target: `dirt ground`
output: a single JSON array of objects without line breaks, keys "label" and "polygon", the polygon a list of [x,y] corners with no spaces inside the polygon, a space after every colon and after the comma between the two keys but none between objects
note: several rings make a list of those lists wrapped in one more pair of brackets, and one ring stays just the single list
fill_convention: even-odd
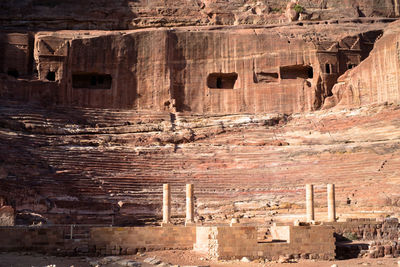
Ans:
[{"label": "dirt ground", "polygon": [[277,266],[306,267],[329,267],[336,263],[340,267],[355,267],[368,266],[372,267],[377,266],[399,267],[398,262],[400,259],[392,258],[370,259],[358,259],[331,261],[302,260],[297,263],[287,263],[283,264],[275,262],[259,263],[255,261],[248,263],[237,261],[214,261],[204,260],[206,259],[205,255],[198,254],[191,251],[186,251],[171,250],[167,251],[161,251],[147,252],[144,257],[136,256],[130,258],[140,260],[147,257],[156,257],[165,262],[182,265],[187,265],[219,267],[232,267],[236,266],[247,267]]},{"label": "dirt ground", "polygon": [[56,265],[56,267],[68,267],[72,266],[77,267],[83,267],[90,266],[88,261],[83,257],[82,258],[78,257],[57,257],[38,254],[30,253],[6,253],[2,252],[4,253],[0,253],[0,267],[42,267],[50,265]]},{"label": "dirt ground", "polygon": [[[121,266],[114,262],[121,259],[130,259],[141,262],[145,259],[151,257],[155,257],[166,263],[183,266],[195,266],[228,267],[259,267],[263,266],[267,267],[272,266],[311,267],[329,267],[336,263],[338,267],[360,267],[364,266],[375,267],[381,267],[386,266],[391,267],[400,266],[398,263],[399,259],[391,258],[369,259],[358,259],[331,261],[323,261],[303,260],[296,263],[285,263],[283,264],[274,262],[258,263],[255,261],[248,263],[237,261],[211,261],[206,259],[204,255],[198,254],[191,251],[170,250],[168,251],[159,251],[147,252],[142,255],[138,255],[118,257],[113,257],[115,261],[107,264],[99,264],[100,267],[114,267]],[[72,267],[89,267],[91,262],[100,261],[105,258],[83,257],[60,257],[44,255],[32,253],[0,253],[0,267]],[[143,267],[152,266],[144,264]]]}]

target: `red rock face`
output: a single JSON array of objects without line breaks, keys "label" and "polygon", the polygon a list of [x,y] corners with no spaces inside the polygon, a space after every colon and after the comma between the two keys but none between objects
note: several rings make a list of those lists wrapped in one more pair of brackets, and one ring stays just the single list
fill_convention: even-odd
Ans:
[{"label": "red rock face", "polygon": [[339,83],[334,86],[333,93],[334,95],[326,101],[326,106],[332,106],[336,104],[340,107],[345,107],[362,106],[370,104],[395,103],[399,103],[400,81],[400,34],[399,27],[400,25],[397,21],[390,26],[376,44],[372,54],[356,68],[352,69],[339,78]]},{"label": "red rock face", "polygon": [[[106,2],[103,10],[85,4],[75,11],[76,1],[50,6],[48,1],[26,1],[11,6],[2,2],[3,10],[21,10],[25,23],[18,18],[11,20],[7,12],[0,13],[4,30],[0,36],[0,194],[21,214],[37,213],[56,223],[114,223],[122,225],[156,221],[161,215],[161,184],[170,183],[173,189],[173,213],[182,218],[184,211],[184,183],[195,184],[196,212],[207,220],[223,221],[235,214],[262,220],[275,218],[278,209],[282,219],[301,216],[304,198],[304,183],[316,183],[317,217],[323,220],[326,195],[324,183],[336,183],[338,214],[343,217],[373,210],[395,212],[399,205],[397,176],[398,168],[398,106],[369,106],[389,102],[398,103],[398,22],[388,26],[389,19],[352,19],[263,26],[175,27],[185,25],[261,24],[279,19],[282,14],[271,9],[287,5],[286,1],[273,1],[271,8],[261,4],[245,6],[232,1],[223,12],[224,1],[164,1]],[[322,2],[320,8],[315,1],[306,1],[303,5],[311,11],[310,19],[348,16],[331,1]],[[342,6],[346,12],[364,12],[371,2],[344,1]],[[399,15],[390,0],[382,4],[367,14]],[[318,111],[322,107],[359,107],[352,111],[331,110]],[[174,28],[135,29],[153,25],[168,25]],[[17,30],[17,24],[26,29],[31,21],[34,32]],[[36,31],[36,29],[58,29],[54,31]],[[71,17],[60,17],[62,10]],[[374,45],[375,41],[384,31],[382,38]],[[84,30],[58,30],[68,28]]]},{"label": "red rock face", "polygon": [[[331,89],[337,77],[350,67],[357,65],[368,55],[377,36],[381,34],[384,23],[367,24],[363,26],[345,23],[348,28],[346,33],[340,31],[340,26],[333,24],[315,26],[311,24],[287,27],[251,28],[181,28],[174,30],[159,29],[115,32],[87,32],[83,31],[39,32],[34,36],[34,48],[26,41],[26,48],[34,51],[34,61],[38,74],[37,81],[34,76],[23,81],[10,80],[3,82],[2,94],[29,101],[33,100],[71,106],[131,109],[135,110],[174,111],[201,114],[245,113],[274,112],[291,113],[319,109],[325,98],[331,94]],[[25,57],[15,61],[3,56],[9,71],[26,72],[26,65],[31,64],[33,60]],[[6,39],[11,35],[5,34],[3,43],[8,47],[16,47]],[[17,69],[9,67],[16,62],[22,67]],[[14,93],[14,90],[23,90],[23,93]],[[30,35],[25,35],[28,41]],[[4,55],[8,55],[6,49]]]},{"label": "red rock face", "polygon": [[325,113],[319,112],[282,117],[274,115],[186,116],[178,115],[172,121],[169,116],[118,110],[58,108],[46,109],[35,106],[25,106],[22,110],[21,105],[1,102],[1,121],[2,129],[0,137],[2,174],[0,191],[18,211],[29,209],[42,215],[52,222],[65,223],[111,223],[113,216],[115,224],[135,224],[142,220],[151,221],[161,217],[162,183],[170,183],[172,188],[173,215],[183,217],[185,200],[184,183],[195,183],[196,213],[212,221],[223,221],[233,215],[252,217],[259,220],[302,216],[305,198],[304,183],[314,183],[316,187],[317,220],[326,219],[326,192],[325,183],[336,183],[337,216],[366,216],[372,210],[386,212],[396,212],[399,199],[396,179],[400,160],[398,148],[399,111],[394,107],[365,108],[348,112]]},{"label": "red rock face", "polygon": [[[98,30],[122,30],[153,27],[169,27],[203,25],[231,25],[246,24],[262,25],[281,22],[285,20],[283,16],[288,0],[275,0],[263,1],[243,0],[223,1],[195,0],[191,1],[179,0],[138,0],[134,1],[124,0],[117,0],[113,1],[101,0],[92,2],[73,0],[55,2],[44,0],[22,0],[17,3],[13,1],[1,1],[0,6],[0,24],[4,27],[16,29],[45,30],[83,29]],[[366,17],[400,17],[400,6],[397,0],[344,0],[340,1],[334,0],[302,0],[298,3],[305,8],[306,18],[313,20],[321,20]]]}]

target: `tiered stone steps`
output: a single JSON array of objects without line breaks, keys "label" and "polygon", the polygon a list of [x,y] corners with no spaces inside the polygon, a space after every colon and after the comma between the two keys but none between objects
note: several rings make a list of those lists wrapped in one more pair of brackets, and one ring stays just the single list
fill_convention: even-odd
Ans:
[{"label": "tiered stone steps", "polygon": [[[304,185],[311,182],[316,185],[316,207],[323,209],[326,205],[326,183],[336,183],[338,212],[368,211],[372,209],[385,211],[387,203],[397,204],[397,193],[399,189],[400,154],[398,149],[400,144],[400,112],[396,107],[366,108],[350,112],[325,113],[321,112],[311,113],[301,117],[293,114],[286,122],[282,115],[256,115],[192,116],[176,114],[177,120],[172,123],[170,114],[116,110],[60,108],[50,110],[27,106],[21,107],[12,103],[2,103],[0,110],[0,164],[2,168],[0,190],[19,209],[29,208],[43,214],[57,223],[110,223],[113,217],[116,223],[125,217],[134,222],[140,219],[151,221],[161,217],[162,183],[172,184],[174,216],[183,216],[185,200],[184,183],[194,183],[197,209],[198,214],[214,220],[228,218],[234,214],[256,216],[269,221],[269,212],[274,209],[283,209],[289,214],[302,212],[304,201]],[[160,143],[152,141],[156,136],[177,134],[190,128],[196,137],[207,131],[213,134],[184,143]]]}]

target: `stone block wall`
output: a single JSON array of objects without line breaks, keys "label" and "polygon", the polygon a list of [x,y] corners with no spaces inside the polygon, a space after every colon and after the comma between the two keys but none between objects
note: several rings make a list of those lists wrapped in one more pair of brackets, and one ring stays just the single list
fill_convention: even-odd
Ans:
[{"label": "stone block wall", "polygon": [[369,258],[388,257],[399,257],[400,255],[400,245],[395,241],[390,241],[386,240],[386,241],[379,242],[381,241],[376,242],[374,241],[369,245],[368,250],[361,250],[359,256],[360,257],[364,256],[368,256]]},{"label": "stone block wall", "polygon": [[395,257],[396,258],[400,256],[400,244],[396,241],[383,240],[381,241],[376,241],[361,243],[360,242],[354,243],[341,243],[337,245],[336,251],[338,259],[344,259],[357,258],[355,257],[361,258],[365,257],[372,258],[379,258],[384,257],[391,258]]},{"label": "stone block wall", "polygon": [[38,227],[28,226],[4,227],[0,227],[0,251],[35,251],[41,253],[45,253],[57,255],[80,255],[88,253],[88,226],[54,225],[52,226],[42,226]]},{"label": "stone block wall", "polygon": [[59,228],[51,227],[53,228],[33,227],[0,227],[0,239],[3,242],[0,242],[0,251],[18,251],[31,250],[41,252],[48,252],[57,251],[57,249],[64,249],[64,241],[63,232]]},{"label": "stone block wall", "polygon": [[196,240],[193,246],[194,250],[207,253],[208,251],[209,246],[211,245],[210,242],[211,239],[210,236],[211,235],[213,231],[212,227],[196,227]]},{"label": "stone block wall", "polygon": [[290,248],[293,253],[302,254],[308,253],[316,258],[327,260],[334,259],[335,255],[335,245],[334,228],[327,226],[290,226]]},{"label": "stone block wall", "polygon": [[208,252],[212,258],[221,259],[239,258],[253,256],[257,249],[257,232],[255,227],[243,226],[237,226],[233,227],[197,227],[196,243],[193,249],[197,251]]},{"label": "stone block wall", "polygon": [[71,226],[68,225],[64,226],[24,227],[0,227],[0,251],[35,251],[43,253],[66,255],[76,255],[85,254],[89,252],[101,255],[111,255],[134,254],[138,251],[165,249],[191,249],[195,240],[196,231],[194,227],[95,227],[77,226],[73,227],[71,233]]},{"label": "stone block wall", "polygon": [[163,249],[192,249],[196,239],[196,231],[195,227],[170,226],[172,227],[102,227],[92,228],[90,232],[90,239],[89,246],[91,251],[101,255],[113,255],[134,254],[139,251]]},{"label": "stone block wall", "polygon": [[288,226],[275,226],[270,228],[271,233],[273,241],[274,240],[280,240],[288,242],[290,241],[290,227]]},{"label": "stone block wall", "polygon": [[397,219],[390,218],[383,221],[377,221],[374,219],[354,219],[343,222],[328,223],[324,223],[324,225],[329,225],[334,227],[335,232],[338,236],[338,241],[345,239],[356,240],[364,240],[368,241],[377,240],[398,240],[399,234],[399,223]]},{"label": "stone block wall", "polygon": [[199,227],[197,232],[196,241],[194,248],[197,251],[208,252],[212,258],[221,259],[238,259],[242,257],[257,258],[264,258],[276,260],[281,256],[294,256],[306,258],[330,260],[335,258],[335,244],[334,231],[333,227],[325,226],[281,226],[273,228],[270,232],[276,232],[277,236],[288,237],[287,242],[257,242],[257,232],[256,227],[245,227],[240,226],[236,227]]}]

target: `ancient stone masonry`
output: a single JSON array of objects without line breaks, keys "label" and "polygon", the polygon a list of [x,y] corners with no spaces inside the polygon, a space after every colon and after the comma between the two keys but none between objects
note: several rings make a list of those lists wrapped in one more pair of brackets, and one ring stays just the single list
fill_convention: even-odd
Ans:
[{"label": "ancient stone masonry", "polygon": [[338,241],[343,241],[343,238],[348,239],[354,240],[373,241],[396,241],[399,236],[399,224],[398,219],[394,218],[387,218],[383,220],[379,220],[367,218],[355,218],[353,219],[349,218],[345,221],[339,222],[323,223],[327,225],[331,225],[335,228],[335,232],[338,236]]},{"label": "ancient stone masonry", "polygon": [[307,221],[309,222],[314,221],[315,217],[314,212],[314,188],[312,184],[307,184],[306,187],[306,205]]},{"label": "ancient stone masonry", "polygon": [[[304,217],[304,183],[324,184],[328,181],[337,185],[336,205],[342,209],[368,211],[398,206],[396,175],[398,166],[399,111],[393,106],[374,109],[367,105],[398,102],[398,22],[393,22],[398,14],[398,1],[321,1],[308,0],[298,2],[305,9],[298,17],[305,20],[279,24],[288,1],[117,1],[78,2],[74,0],[60,2],[24,0],[20,1],[3,1],[0,5],[0,192],[16,212],[16,222],[34,222],[23,218],[28,214],[38,214],[42,223],[101,223],[117,225],[158,224],[162,219],[162,184],[169,184],[175,191],[170,205],[172,222],[184,222],[186,205],[188,221],[228,221],[237,217],[246,220],[253,216],[260,218],[267,212],[272,220],[286,212],[299,211],[293,216]],[[315,216],[326,215],[326,191],[315,187]],[[197,188],[196,213],[190,208],[193,202],[185,202],[185,186],[188,182]],[[361,107],[358,111],[347,113],[332,108]],[[336,216],[331,208],[330,221]],[[352,215],[336,214],[342,218]],[[370,187],[377,188],[372,195]]]},{"label": "ancient stone masonry", "polygon": [[0,250],[3,252],[18,251],[16,252],[27,251],[34,251],[40,253],[68,256],[79,255],[85,255],[89,252],[88,245],[90,226],[54,226],[46,226],[30,226],[8,227],[0,227],[0,236],[3,241],[0,246]]},{"label": "ancient stone masonry", "polygon": [[[371,258],[388,257],[399,257],[400,253],[399,254],[400,247],[398,246],[399,228],[399,223],[397,218],[387,218],[383,220],[379,220],[364,218],[358,218],[356,219],[349,219],[345,222],[327,223],[326,224],[335,227],[337,257],[344,259],[358,257],[367,257]],[[355,244],[349,243],[349,240],[357,241]]]},{"label": "ancient stone masonry", "polygon": [[23,0],[0,2],[0,251],[33,251],[69,255],[129,255],[148,250],[193,249],[214,260],[236,260],[246,256],[248,260],[311,259],[327,260],[355,257],[400,257],[400,181],[400,0],[119,0],[77,1]]},{"label": "ancient stone masonry", "polygon": [[[220,225],[216,226],[206,226],[194,225],[183,227],[170,224],[166,227],[108,227],[67,225],[31,227],[6,227],[0,228],[0,236],[3,241],[0,245],[0,251],[16,251],[23,250],[65,255],[80,255],[95,254],[99,256],[112,255],[131,255],[148,250],[193,249],[198,252],[207,253],[209,258],[219,260],[230,260],[243,258],[286,261],[292,259],[307,259],[332,260],[336,257],[343,259],[350,257],[398,257],[400,249],[397,243],[399,224],[398,219],[388,218],[380,222],[369,219],[350,219],[340,222],[313,222],[314,225],[303,223],[293,226],[273,224],[269,229],[271,240],[260,240],[257,227],[251,226],[245,226],[238,223],[233,226]],[[362,243],[341,243],[343,238],[369,240],[373,240],[369,245]],[[333,183],[327,186],[329,207],[332,205],[335,194]],[[170,188],[166,183],[163,187],[167,200],[163,204],[170,203]],[[186,185],[189,198],[193,198],[193,188],[191,184]],[[308,183],[309,192],[313,193],[313,186]]]},{"label": "ancient stone masonry", "polygon": [[[124,202],[115,218],[115,224],[136,224],[138,219],[152,221],[161,220],[162,184],[169,183],[176,190],[173,199],[172,212],[183,220],[185,216],[185,183],[193,181],[197,192],[197,210],[207,220],[224,220],[224,216],[240,215],[262,217],[267,213],[272,218],[293,210],[302,209],[299,217],[304,216],[305,200],[304,184],[298,185],[299,180],[310,181],[317,185],[333,181],[336,186],[336,203],[342,214],[353,209],[365,211],[395,209],[398,202],[397,193],[400,189],[395,182],[399,159],[396,152],[398,146],[395,137],[399,135],[399,110],[395,107],[356,110],[358,116],[350,116],[346,113],[309,113],[305,119],[299,114],[288,117],[276,115],[183,116],[178,114],[175,124],[176,133],[165,129],[172,129],[170,115],[140,113],[117,110],[62,108],[49,109],[33,106],[2,102],[0,109],[2,127],[1,138],[1,193],[15,203],[17,212],[28,207],[55,223],[111,223],[112,206],[120,201]],[[315,198],[317,220],[326,215],[326,191],[317,187]],[[276,208],[281,208],[279,215],[272,216]],[[359,186],[365,182],[369,186]]]},{"label": "ancient stone masonry", "polygon": [[151,250],[190,249],[207,253],[211,259],[237,259],[243,257],[254,259],[263,258],[276,261],[280,256],[292,255],[298,258],[311,259],[332,260],[335,256],[335,249],[333,233],[333,228],[329,226],[274,226],[272,230],[274,241],[270,242],[257,242],[257,227],[245,226],[238,226],[234,227],[224,226],[207,227],[203,226],[191,227],[174,226],[166,227],[90,227],[88,235],[84,238],[72,239],[64,226],[49,226],[45,227],[34,227],[0,228],[0,235],[3,241],[0,245],[0,251],[33,251],[52,254],[71,255],[94,255],[100,256],[111,255],[133,255],[137,253]]},{"label": "ancient stone masonry", "polygon": [[169,184],[164,184],[163,187],[163,224],[166,225],[170,224],[171,214],[171,192]]},{"label": "ancient stone masonry", "polygon": [[[300,26],[259,28],[204,28],[200,31],[190,28],[100,32],[76,31],[42,32],[35,34],[34,41],[29,43],[26,34],[26,51],[33,51],[34,60],[28,56],[33,54],[24,51],[23,56],[16,60],[7,60],[8,51],[3,54],[3,72],[12,76],[17,73],[26,74],[37,72],[37,79],[33,76],[24,81],[8,79],[0,84],[0,94],[16,99],[71,106],[132,109],[140,111],[149,110],[164,112],[175,111],[202,114],[278,112],[289,113],[319,109],[326,98],[331,95],[331,90],[338,76],[361,62],[369,53],[376,38],[382,33],[383,21],[366,20],[366,24],[360,27],[344,21],[350,28],[345,38],[338,24],[320,25],[321,33],[315,33],[316,26],[304,22]],[[9,35],[3,35],[3,44],[16,49],[13,39],[7,39]],[[14,66],[17,61],[19,67]]]},{"label": "ancient stone masonry", "polygon": [[395,103],[399,103],[400,82],[399,77],[400,61],[398,55],[399,29],[399,22],[395,22],[387,29],[381,39],[376,44],[373,53],[357,68],[346,72],[343,76],[339,77],[338,82],[332,90],[333,96],[325,100],[325,107],[331,107],[336,105],[339,107],[348,107],[361,106],[370,104]]},{"label": "ancient stone masonry", "polygon": [[186,225],[191,225],[189,224],[194,223],[194,191],[193,184],[187,184],[186,187]]},{"label": "ancient stone masonry", "polygon": [[210,257],[217,259],[239,259],[243,257],[247,257],[251,259],[262,258],[273,260],[278,260],[279,256],[290,255],[295,255],[299,258],[323,259],[327,260],[335,258],[335,250],[333,232],[333,228],[328,226],[314,226],[310,227],[298,226],[275,226],[271,228],[274,241],[270,242],[257,242],[257,233],[255,227],[244,226],[226,227],[215,227],[197,227],[196,232],[196,242],[194,246],[194,250],[204,252],[208,252]]},{"label": "ancient stone masonry", "polygon": [[113,228],[109,227],[95,227],[91,229],[90,233],[89,250],[99,255],[119,255],[134,254],[148,250],[179,249],[192,249],[193,245],[196,241],[196,227],[169,226],[171,227],[117,227]]},{"label": "ancient stone masonry", "polygon": [[328,212],[328,221],[333,222],[337,221],[336,220],[336,216],[335,197],[335,185],[333,184],[328,184],[327,187],[327,194]]},{"label": "ancient stone masonry", "polygon": [[[306,203],[306,216],[305,218],[306,222],[311,223],[315,223],[316,219],[315,218],[315,210],[314,189],[314,185],[312,184],[306,184],[306,197],[305,195]],[[327,220],[329,222],[336,222],[337,218],[336,217],[336,213],[335,192],[335,185],[333,184],[327,184],[327,211],[328,209]],[[299,225],[299,221],[295,223]]]}]

